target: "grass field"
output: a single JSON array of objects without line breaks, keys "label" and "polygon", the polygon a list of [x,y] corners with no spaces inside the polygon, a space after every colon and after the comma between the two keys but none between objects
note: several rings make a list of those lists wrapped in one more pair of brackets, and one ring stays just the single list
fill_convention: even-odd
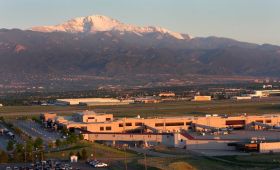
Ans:
[{"label": "grass field", "polygon": [[168,115],[169,116],[193,115],[216,114],[236,114],[240,113],[257,114],[280,113],[280,98],[273,98],[269,99],[263,99],[248,101],[222,100],[224,101],[197,102],[185,101],[176,102],[172,102],[153,104],[137,104],[117,106],[102,106],[91,108],[101,112],[113,113],[116,116],[124,116],[128,117],[135,116],[139,115],[143,117],[156,116]]},{"label": "grass field", "polygon": [[[259,154],[251,156],[234,156],[212,157],[197,156],[191,155],[187,155],[182,158],[147,158],[147,165],[153,167],[163,170],[220,170],[261,170],[276,169],[280,167],[280,161],[279,163],[280,155],[278,154],[269,155],[265,154]],[[142,159],[137,162],[142,165],[144,164],[144,160]]]},{"label": "grass field", "polygon": [[[81,155],[82,148],[86,150],[88,155],[90,156],[92,155],[96,158],[100,159],[101,158],[109,158],[107,159],[114,158],[124,158],[125,152],[122,150],[121,150],[107,146],[102,144],[89,142],[85,141],[82,141],[76,144],[71,147],[57,151],[54,151],[46,154],[47,157],[50,158],[55,158],[68,160],[70,152],[71,152],[75,153],[80,152]],[[126,156],[129,157],[133,157],[137,156],[137,155],[131,152],[126,152]]]},{"label": "grass field", "polygon": [[137,104],[114,106],[98,106],[94,107],[70,106],[8,106],[0,108],[0,115],[25,115],[38,114],[42,112],[55,112],[65,114],[70,114],[74,112],[85,110],[95,110],[99,112],[113,113],[115,117],[133,117],[139,115],[143,117],[160,116],[170,116],[193,115],[216,114],[236,114],[240,113],[257,114],[280,113],[280,97],[274,97],[270,98],[257,99],[249,101],[224,100],[205,102],[180,101],[174,102],[168,102],[153,104]]}]

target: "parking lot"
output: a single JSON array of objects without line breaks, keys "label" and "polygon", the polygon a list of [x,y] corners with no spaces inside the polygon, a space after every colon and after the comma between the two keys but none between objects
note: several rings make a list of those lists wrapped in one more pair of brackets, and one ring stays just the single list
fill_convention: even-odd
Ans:
[{"label": "parking lot", "polygon": [[[78,169],[81,170],[90,170],[94,169],[103,170],[107,170],[110,168],[95,168],[83,162],[78,162],[80,163],[62,163],[62,165],[69,165],[69,169],[78,170]],[[12,169],[17,169],[15,168],[21,169],[19,168],[29,167],[26,169],[31,169],[33,168],[34,170],[34,166],[31,166],[30,162],[29,164],[21,163],[14,163],[12,164],[0,164],[0,168],[1,170],[5,170],[8,166],[9,167]],[[59,169],[58,167],[56,168],[54,168],[54,170]],[[65,169],[67,169],[66,167]]]},{"label": "parking lot", "polygon": [[13,121],[13,124],[18,127],[22,130],[28,134],[33,138],[39,137],[43,139],[46,142],[51,141],[55,141],[57,139],[61,138],[61,134],[58,132],[52,132],[45,129],[39,124],[37,122],[30,120],[15,120],[17,121]]},{"label": "parking lot", "polygon": [[1,134],[0,137],[0,149],[6,151],[7,146],[9,139],[10,141],[9,136],[8,138],[5,134]]}]

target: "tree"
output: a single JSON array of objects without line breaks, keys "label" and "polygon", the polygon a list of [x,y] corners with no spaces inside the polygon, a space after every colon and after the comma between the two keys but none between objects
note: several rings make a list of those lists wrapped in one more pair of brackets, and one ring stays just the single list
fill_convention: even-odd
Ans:
[{"label": "tree", "polygon": [[27,140],[25,147],[26,151],[28,152],[32,152],[33,148],[33,142],[30,138],[29,140]]},{"label": "tree", "polygon": [[70,157],[74,155],[76,155],[71,151],[69,154]]},{"label": "tree", "polygon": [[57,147],[60,147],[62,143],[60,139],[57,139],[55,143]]},{"label": "tree", "polygon": [[37,137],[34,142],[34,147],[37,148],[41,148],[43,145],[43,140],[39,137]]},{"label": "tree", "polygon": [[68,143],[72,144],[77,142],[78,140],[78,138],[76,134],[72,133],[68,136],[67,141]]},{"label": "tree", "polygon": [[6,152],[2,151],[1,150],[0,157],[0,163],[7,163],[9,158]]},{"label": "tree", "polygon": [[84,138],[83,134],[79,134],[79,140],[83,140]]},{"label": "tree", "polygon": [[7,149],[8,151],[12,151],[14,148],[14,142],[10,140],[9,141],[7,145]]},{"label": "tree", "polygon": [[23,152],[24,146],[23,144],[16,144],[16,152]]},{"label": "tree", "polygon": [[84,161],[85,160],[89,157],[88,156],[86,149],[82,149],[82,153],[81,157]]},{"label": "tree", "polygon": [[19,135],[22,134],[22,130],[17,127],[14,128],[15,133]]},{"label": "tree", "polygon": [[79,151],[76,153],[76,155],[78,158],[79,159],[83,158],[82,157]]},{"label": "tree", "polygon": [[61,129],[62,134],[67,135],[69,132],[67,128],[68,127],[63,126],[62,131]]}]

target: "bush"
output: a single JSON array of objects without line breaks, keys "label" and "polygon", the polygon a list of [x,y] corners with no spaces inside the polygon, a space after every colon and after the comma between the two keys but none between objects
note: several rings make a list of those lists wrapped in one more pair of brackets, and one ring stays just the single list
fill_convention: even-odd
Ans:
[{"label": "bush", "polygon": [[82,149],[82,153],[81,158],[84,160],[86,160],[88,157],[87,151],[84,149]]},{"label": "bush", "polygon": [[6,152],[2,151],[1,150],[0,157],[0,163],[7,163],[9,158]]},{"label": "bush", "polygon": [[8,151],[12,151],[14,148],[14,141],[13,143],[10,139],[7,145],[7,149]]}]

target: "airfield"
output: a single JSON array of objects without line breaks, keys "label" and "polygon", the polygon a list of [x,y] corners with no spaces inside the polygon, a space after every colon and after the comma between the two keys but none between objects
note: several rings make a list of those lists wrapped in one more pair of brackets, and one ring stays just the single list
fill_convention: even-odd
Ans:
[{"label": "airfield", "polygon": [[[67,159],[70,152],[77,152],[86,149],[92,157],[92,154],[98,159],[110,164],[111,166],[103,169],[118,170],[125,169],[126,165],[130,169],[136,170],[144,169],[155,170],[162,169],[166,170],[193,169],[213,169],[217,170],[222,169],[274,169],[280,167],[280,154],[274,153],[267,154],[251,153],[239,153],[233,152],[232,155],[225,155],[219,152],[212,152],[214,153],[199,151],[200,152],[187,151],[183,149],[169,148],[165,146],[159,146],[141,150],[125,149],[120,146],[113,147],[100,143],[94,143],[81,141],[68,147],[49,150],[45,154],[46,157],[58,159]],[[29,134],[35,138],[38,136],[48,142],[59,138],[62,136],[56,133],[47,131],[38,125],[33,119],[38,118],[41,113],[48,112],[58,113],[61,115],[70,115],[76,112],[87,110],[95,110],[96,112],[111,113],[116,117],[134,117],[138,115],[142,117],[173,116],[185,116],[189,115],[196,116],[202,116],[208,114],[221,114],[236,115],[245,113],[249,115],[252,114],[275,114],[280,113],[280,97],[271,97],[245,101],[225,100],[202,102],[185,101],[167,102],[152,104],[136,104],[117,106],[98,106],[94,107],[76,106],[8,106],[0,108],[0,116],[14,125],[20,127],[24,132]],[[7,137],[1,137],[0,140],[6,141],[7,143]],[[88,165],[83,164],[80,166],[91,169]],[[5,145],[0,147],[4,149]],[[52,134],[47,136],[44,134]],[[79,163],[76,167],[80,167]],[[18,119],[24,117],[24,119]]]}]

